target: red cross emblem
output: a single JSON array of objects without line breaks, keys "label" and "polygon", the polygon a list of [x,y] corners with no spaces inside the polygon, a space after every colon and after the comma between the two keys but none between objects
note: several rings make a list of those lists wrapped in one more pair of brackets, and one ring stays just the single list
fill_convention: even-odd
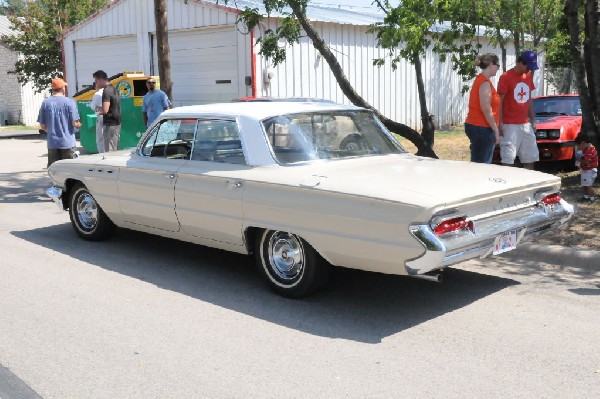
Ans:
[{"label": "red cross emblem", "polygon": [[530,93],[529,88],[525,83],[519,82],[514,89],[513,93],[514,97],[514,99],[518,104],[522,104],[526,103],[529,99]]}]

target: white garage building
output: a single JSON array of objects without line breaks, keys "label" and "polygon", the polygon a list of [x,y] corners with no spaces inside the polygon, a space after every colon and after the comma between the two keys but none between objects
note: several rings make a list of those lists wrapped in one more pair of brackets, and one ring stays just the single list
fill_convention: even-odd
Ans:
[{"label": "white garage building", "polygon": [[[313,47],[308,37],[303,37],[300,43],[287,48],[287,61],[273,69],[259,54],[256,41],[266,29],[274,29],[280,20],[272,16],[251,33],[235,21],[246,5],[263,10],[262,1],[246,0],[231,1],[227,7],[209,0],[167,0],[167,8],[173,89],[172,93],[175,106],[227,101],[244,96],[309,97],[329,99],[341,103],[350,103],[339,88],[328,66]],[[367,33],[368,25],[382,20],[383,16],[376,8],[345,8],[311,5],[307,13],[314,26],[336,55],[346,75],[358,93],[386,116],[415,128],[420,129],[419,105],[414,68],[403,62],[395,72],[389,65],[382,67],[373,66],[373,59],[385,56],[386,52],[377,47],[374,34]],[[110,76],[125,71],[141,71],[151,75],[158,75],[153,0],[117,0],[66,32],[63,38],[66,78],[73,93],[93,83],[92,73],[100,68]],[[437,126],[463,123],[467,106],[467,96],[461,94],[462,81],[452,70],[449,62],[441,63],[436,55],[429,52],[422,61],[429,109]],[[482,36],[483,52],[500,52],[489,47]],[[514,54],[508,54],[508,68],[513,67],[515,60]],[[543,88],[540,80],[536,86]]]}]

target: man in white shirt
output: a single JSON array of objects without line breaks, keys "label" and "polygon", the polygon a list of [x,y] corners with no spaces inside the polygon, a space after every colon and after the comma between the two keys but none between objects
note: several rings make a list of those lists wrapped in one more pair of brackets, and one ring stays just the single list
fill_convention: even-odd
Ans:
[{"label": "man in white shirt", "polygon": [[103,130],[102,102],[102,98],[103,88],[101,88],[95,92],[95,93],[89,106],[95,111],[96,115],[96,141],[98,152],[101,153],[106,152],[105,149]]}]

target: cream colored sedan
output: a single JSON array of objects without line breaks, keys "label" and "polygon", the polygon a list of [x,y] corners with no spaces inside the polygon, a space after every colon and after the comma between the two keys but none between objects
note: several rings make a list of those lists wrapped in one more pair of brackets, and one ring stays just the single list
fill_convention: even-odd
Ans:
[{"label": "cream colored sedan", "polygon": [[55,185],[47,192],[62,209],[68,210],[74,231],[85,240],[107,239],[117,226],[254,256],[267,283],[282,296],[303,297],[325,284],[331,267],[338,266],[440,281],[439,270],[467,259],[490,256],[514,249],[522,242],[545,232],[552,232],[571,218],[574,209],[559,195],[560,178],[547,174],[516,168],[423,158],[407,153],[371,112],[357,107],[325,103],[258,102],[217,104],[176,108],[163,113],[133,150],[106,153],[55,162],[48,171]]}]

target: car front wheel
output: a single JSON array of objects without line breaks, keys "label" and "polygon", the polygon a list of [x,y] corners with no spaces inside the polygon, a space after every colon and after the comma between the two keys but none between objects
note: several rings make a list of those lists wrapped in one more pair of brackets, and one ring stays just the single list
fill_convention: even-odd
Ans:
[{"label": "car front wheel", "polygon": [[69,212],[72,225],[77,234],[85,240],[94,241],[102,240],[110,236],[115,231],[115,226],[97,203],[95,199],[84,185],[78,183],[71,191],[69,206]]},{"label": "car front wheel", "polygon": [[309,295],[326,283],[330,267],[321,257],[305,240],[298,236],[287,232],[271,230],[266,230],[257,237],[255,251],[256,261],[258,266],[271,288],[281,295],[290,298],[299,298]]}]

